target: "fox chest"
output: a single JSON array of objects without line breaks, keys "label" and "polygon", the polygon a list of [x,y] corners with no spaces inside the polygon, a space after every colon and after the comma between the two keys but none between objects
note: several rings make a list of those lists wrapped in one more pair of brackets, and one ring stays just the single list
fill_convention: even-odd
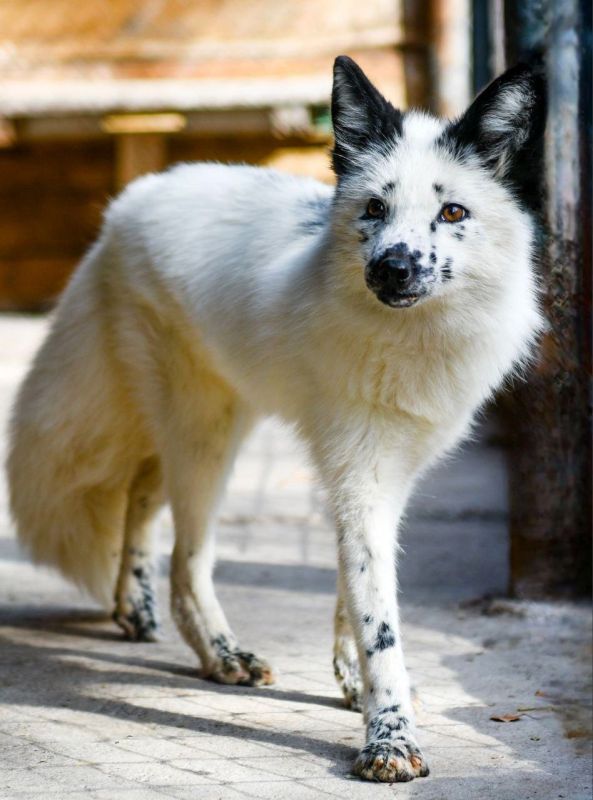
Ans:
[{"label": "fox chest", "polygon": [[370,348],[363,353],[350,353],[341,366],[341,375],[338,364],[326,373],[336,391],[353,403],[382,409],[388,413],[390,409],[436,422],[448,419],[453,415],[468,415],[489,395],[494,376],[489,374],[487,366],[474,363],[462,353],[424,352],[402,352],[390,347],[380,348]]}]

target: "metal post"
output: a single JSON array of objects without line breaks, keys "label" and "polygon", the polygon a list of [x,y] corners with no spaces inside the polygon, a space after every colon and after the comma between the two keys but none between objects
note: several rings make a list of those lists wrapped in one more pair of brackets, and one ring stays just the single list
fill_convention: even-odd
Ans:
[{"label": "metal post", "polygon": [[549,119],[545,150],[545,185],[543,215],[546,229],[541,266],[545,308],[550,327],[543,340],[539,365],[514,394],[514,411],[509,427],[513,443],[510,467],[511,590],[520,597],[573,597],[590,594],[591,582],[591,178],[590,78],[591,16],[590,4],[576,0],[525,0],[520,3],[505,0],[505,46],[508,64],[542,53],[549,85]]}]

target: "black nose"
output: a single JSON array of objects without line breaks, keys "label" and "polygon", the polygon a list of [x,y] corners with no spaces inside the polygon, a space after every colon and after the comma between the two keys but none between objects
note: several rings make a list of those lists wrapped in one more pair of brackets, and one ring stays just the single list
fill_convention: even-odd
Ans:
[{"label": "black nose", "polygon": [[378,262],[377,269],[378,276],[383,283],[395,284],[398,289],[405,289],[411,281],[413,274],[413,264],[410,257],[389,255]]},{"label": "black nose", "polygon": [[397,291],[402,291],[407,288],[412,280],[414,273],[414,261],[410,255],[402,255],[392,252],[383,257],[377,265],[374,271],[378,282],[386,286],[390,286]]}]

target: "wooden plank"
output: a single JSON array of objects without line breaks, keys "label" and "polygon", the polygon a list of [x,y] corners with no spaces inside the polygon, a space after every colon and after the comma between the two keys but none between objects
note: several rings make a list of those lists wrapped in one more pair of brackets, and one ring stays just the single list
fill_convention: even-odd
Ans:
[{"label": "wooden plank", "polygon": [[471,99],[471,74],[470,61],[471,41],[470,18],[471,9],[469,0],[458,0],[455,4],[447,0],[432,0],[432,38],[435,56],[434,81],[435,101],[435,109],[440,115],[452,118],[464,111]]},{"label": "wooden plank", "polygon": [[404,36],[400,48],[403,61],[403,74],[405,83],[406,107],[434,108],[434,100],[430,47],[432,36],[432,10],[431,3],[419,3],[415,0],[403,0],[400,4],[401,23],[404,30]]},{"label": "wooden plank", "polygon": [[118,189],[122,188],[133,179],[143,174],[162,170],[166,164],[166,138],[160,134],[125,134],[116,137],[116,152],[115,181]]},{"label": "wooden plank", "polygon": [[2,177],[0,184],[0,309],[32,309],[46,307],[61,290],[67,277],[96,235],[100,225],[103,209],[112,191],[112,171],[113,149],[109,140],[96,143],[67,143],[19,144],[13,149],[0,151],[0,170]]},{"label": "wooden plank", "polygon": [[37,311],[47,309],[53,304],[64,287],[71,273],[75,267],[78,259],[74,256],[69,258],[25,258],[8,260],[0,259],[0,311],[15,310]]},{"label": "wooden plank", "polygon": [[187,124],[187,120],[184,114],[170,113],[151,113],[117,114],[108,115],[101,120],[101,129],[110,134],[166,134],[177,133],[183,130]]}]

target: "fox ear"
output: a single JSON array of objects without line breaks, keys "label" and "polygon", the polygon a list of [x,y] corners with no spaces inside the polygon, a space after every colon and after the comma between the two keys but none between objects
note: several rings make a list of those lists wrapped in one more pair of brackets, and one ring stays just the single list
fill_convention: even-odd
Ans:
[{"label": "fox ear", "polygon": [[346,56],[340,56],[335,59],[331,107],[335,142],[332,154],[333,169],[338,177],[356,169],[362,155],[373,147],[379,150],[389,145],[397,135],[401,134],[402,115],[381,95],[354,61]]},{"label": "fox ear", "polygon": [[477,153],[482,161],[497,177],[514,179],[525,167],[527,159],[531,165],[534,153],[539,150],[545,127],[546,115],[546,86],[542,72],[523,63],[508,70],[486,87],[463,115],[446,129],[444,137],[454,143],[454,149],[461,154],[465,151]]}]

